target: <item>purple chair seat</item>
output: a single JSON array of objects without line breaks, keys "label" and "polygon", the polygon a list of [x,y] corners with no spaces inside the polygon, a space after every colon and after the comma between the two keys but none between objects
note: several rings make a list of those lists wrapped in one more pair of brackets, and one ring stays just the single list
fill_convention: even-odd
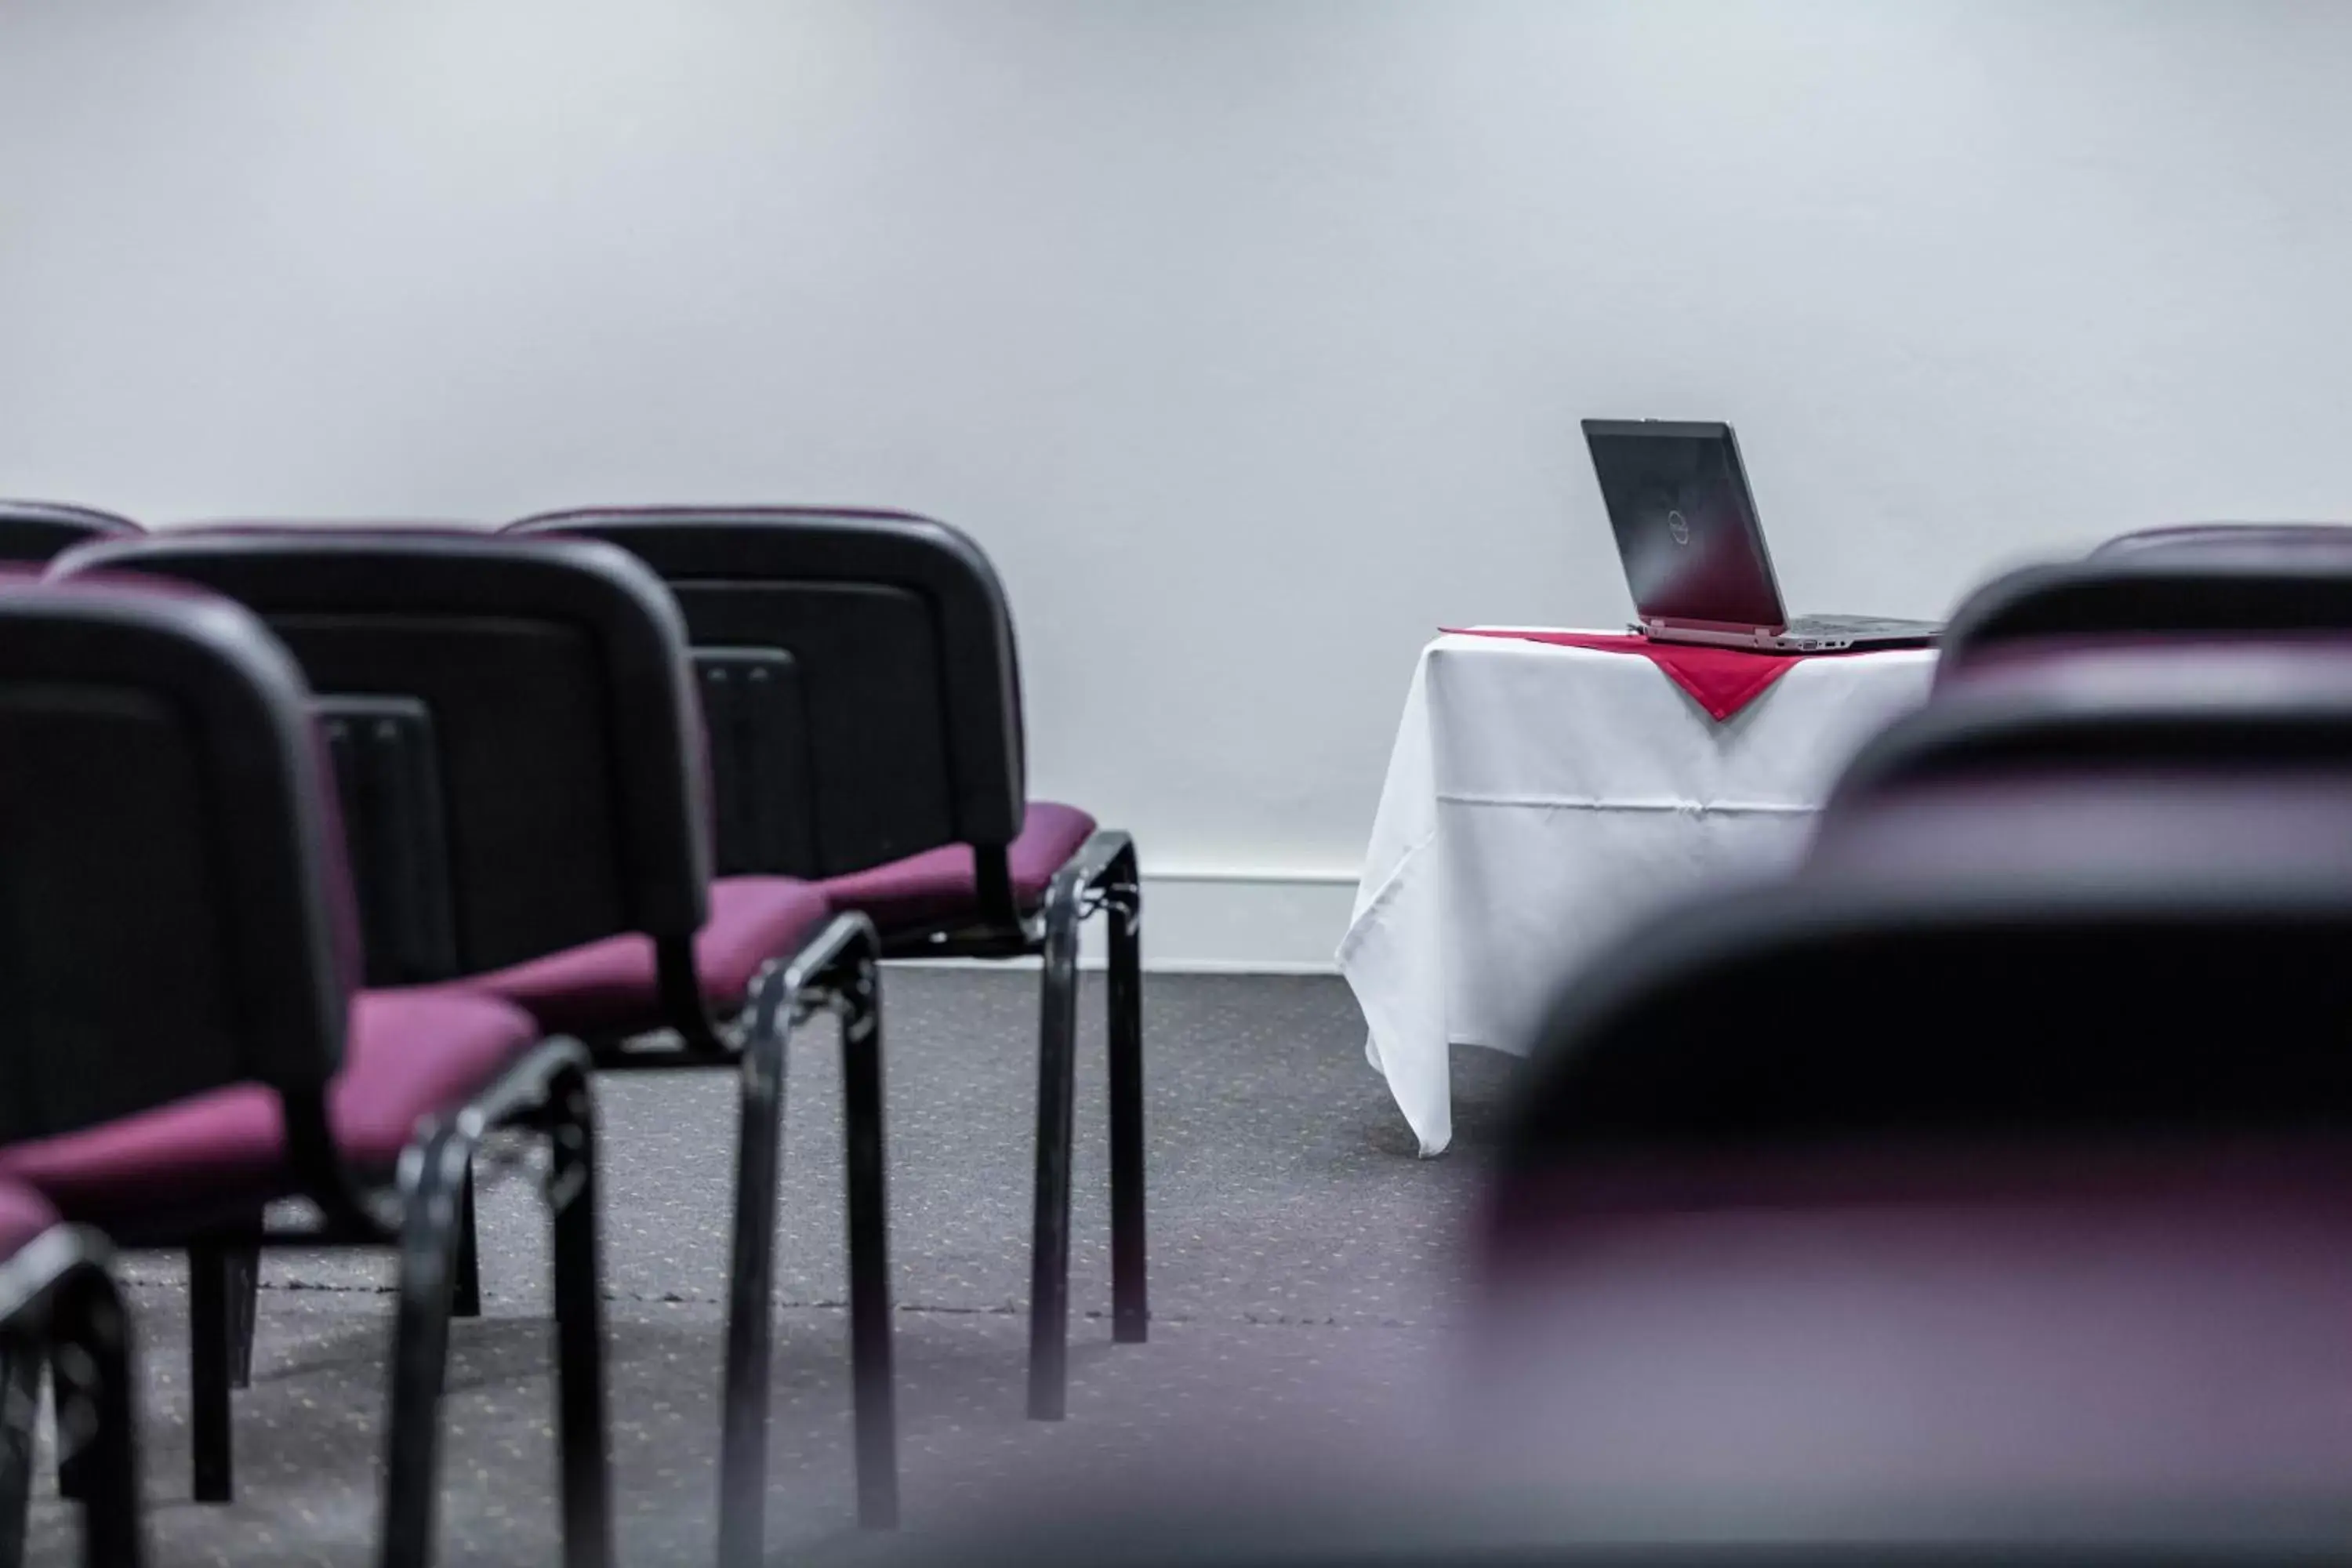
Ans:
[{"label": "purple chair seat", "polygon": [[1481,1474],[1559,1489],[1574,1500],[1761,1498],[1812,1503],[2053,1501],[2278,1498],[2336,1486],[2352,1461],[2352,1362],[2341,1353],[2342,1325],[2352,1310],[2352,1152],[2337,1142],[2147,1142],[2137,1148],[1962,1146],[1909,1153],[1892,1146],[1669,1158],[1599,1181],[1566,1161],[1551,1189],[1519,1192],[1520,1220],[1496,1237],[1478,1375],[1464,1384],[1479,1423]]},{"label": "purple chair seat", "polygon": [[[463,984],[520,1005],[548,1032],[603,1037],[659,1029],[671,1023],[658,992],[655,944],[650,937],[625,933],[467,979]],[[709,920],[695,939],[697,966],[705,996],[722,1018],[736,1015],[761,965],[793,952],[831,916],[831,907],[814,885],[782,878],[745,877],[718,879],[710,885]]]},{"label": "purple chair seat", "polygon": [[[865,912],[885,932],[940,923],[974,910],[980,898],[972,852],[969,846],[951,844],[818,883],[834,910]],[[1015,903],[1025,912],[1040,905],[1052,877],[1087,841],[1098,826],[1092,816],[1075,806],[1034,801],[1026,806],[1022,831],[1006,850]]]},{"label": "purple chair seat", "polygon": [[52,1206],[35,1190],[18,1184],[0,1182],[0,1260],[11,1256],[58,1222],[59,1217]]},{"label": "purple chair seat", "polygon": [[[111,1215],[141,1219],[161,1209],[184,1210],[266,1199],[292,1192],[281,1106],[273,1089],[241,1083],[99,1125],[0,1149],[0,1175],[30,1184],[68,1214],[102,1223]],[[527,1014],[496,1000],[445,986],[361,993],[353,998],[343,1063],[328,1097],[332,1130],[344,1163],[363,1174],[389,1174],[421,1119],[461,1105],[537,1045],[541,1034]]]}]

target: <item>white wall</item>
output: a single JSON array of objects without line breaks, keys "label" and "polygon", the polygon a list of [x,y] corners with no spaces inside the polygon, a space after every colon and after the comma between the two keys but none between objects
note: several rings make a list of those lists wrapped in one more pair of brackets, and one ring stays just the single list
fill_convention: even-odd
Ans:
[{"label": "white wall", "polygon": [[866,500],[930,510],[976,531],[1009,581],[1024,639],[1035,783],[1137,829],[1154,873],[1245,873],[1270,884],[1171,883],[1189,910],[1162,952],[1320,959],[1337,936],[1413,650],[1440,621],[1619,622],[1628,606],[1574,425],[1589,413],[1738,421],[1788,586],[1804,609],[1934,614],[1996,563],[2160,519],[2352,513],[2351,7],[2287,4],[1328,0],[11,0],[0,6],[0,492],[83,499],[161,521],[230,513],[497,517],[559,504],[669,499]]}]

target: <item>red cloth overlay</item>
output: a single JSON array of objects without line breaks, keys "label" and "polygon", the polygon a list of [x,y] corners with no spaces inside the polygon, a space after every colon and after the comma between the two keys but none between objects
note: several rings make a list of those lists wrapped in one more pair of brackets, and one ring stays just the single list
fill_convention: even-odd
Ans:
[{"label": "red cloth overlay", "polygon": [[1758,698],[1803,656],[1655,641],[1638,635],[1527,630],[1490,630],[1440,628],[1449,635],[1488,637],[1633,655],[1649,658],[1717,721],[1727,720]]}]

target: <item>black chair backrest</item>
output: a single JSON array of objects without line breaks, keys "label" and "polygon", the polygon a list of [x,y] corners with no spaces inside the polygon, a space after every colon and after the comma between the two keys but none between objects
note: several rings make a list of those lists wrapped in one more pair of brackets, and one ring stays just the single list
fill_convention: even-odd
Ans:
[{"label": "black chair backrest", "polygon": [[683,627],[661,583],[625,552],[590,542],[527,542],[478,534],[275,529],[185,531],[89,547],[58,563],[55,573],[134,572],[182,578],[239,600],[261,615],[299,659],[334,733],[368,928],[370,980],[383,984],[480,972],[622,932],[687,941],[706,920],[709,856],[699,736]]},{"label": "black chair backrest", "polygon": [[1879,732],[1856,754],[1830,793],[1815,826],[1804,867],[1809,874],[2070,878],[2099,882],[2316,872],[2352,879],[2352,640],[2207,640],[2084,641],[2061,638],[1987,650],[1971,675]]},{"label": "black chair backrest", "polygon": [[2251,775],[2283,770],[2352,771],[2352,638],[2317,643],[2278,642],[2021,645],[2017,656],[1989,649],[1973,675],[1878,732],[1854,755],[1824,803],[1825,822],[1902,788],[2020,777]]},{"label": "black chair backrest", "polygon": [[223,1085],[257,1080],[315,1099],[341,1062],[350,983],[339,857],[306,689],[294,661],[255,616],[211,596],[91,579],[67,586],[17,581],[0,584],[0,1142],[70,1130]]},{"label": "black chair backrest", "polygon": [[1938,687],[1965,676],[1987,651],[2028,639],[2184,635],[2207,637],[2352,634],[2352,552],[2256,546],[2119,553],[2076,562],[2024,568],[1998,577],[1971,594],[1956,611],[1939,644]]},{"label": "black chair backrest", "polygon": [[2152,552],[2241,552],[2248,549],[2278,550],[2320,553],[2337,552],[2352,557],[2352,523],[2305,522],[2210,522],[2166,525],[2125,533],[2103,542],[2091,552],[2094,558],[2140,554]]},{"label": "black chair backrest", "polygon": [[2352,1055],[2343,1046],[2352,1017],[2352,879],[2329,864],[2123,882],[2025,868],[2013,877],[1817,878],[1722,898],[1649,921],[1586,968],[1550,1014],[1502,1152],[1496,1194],[1504,1215],[1541,1209],[1562,1169],[1629,1157],[1682,1162],[1743,1151],[2002,1144],[2021,1148],[2174,1134],[2340,1132],[2352,1123]]},{"label": "black chair backrest", "polygon": [[0,562],[45,563],[71,547],[98,539],[142,532],[139,526],[128,519],[97,510],[68,504],[28,501],[0,501]]},{"label": "black chair backrest", "polygon": [[677,594],[693,639],[711,736],[721,871],[825,877],[856,870],[948,843],[1002,847],[1020,834],[1025,801],[1021,706],[1012,618],[991,563],[969,537],[940,523],[902,513],[781,508],[665,509],[562,511],[514,523],[509,532],[593,537],[626,548],[650,564]]}]

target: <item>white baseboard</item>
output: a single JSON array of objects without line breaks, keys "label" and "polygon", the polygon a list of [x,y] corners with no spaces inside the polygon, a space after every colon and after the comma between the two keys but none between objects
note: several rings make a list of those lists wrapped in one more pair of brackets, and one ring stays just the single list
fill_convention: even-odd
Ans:
[{"label": "white baseboard", "polygon": [[[1144,963],[1148,972],[1165,973],[1327,974],[1336,973],[1334,954],[1351,915],[1358,878],[1352,871],[1261,871],[1174,868],[1144,872]],[[1085,968],[1099,968],[1104,961],[1100,919],[1087,922],[1080,961]],[[957,967],[991,961],[907,960],[928,967]]]}]

